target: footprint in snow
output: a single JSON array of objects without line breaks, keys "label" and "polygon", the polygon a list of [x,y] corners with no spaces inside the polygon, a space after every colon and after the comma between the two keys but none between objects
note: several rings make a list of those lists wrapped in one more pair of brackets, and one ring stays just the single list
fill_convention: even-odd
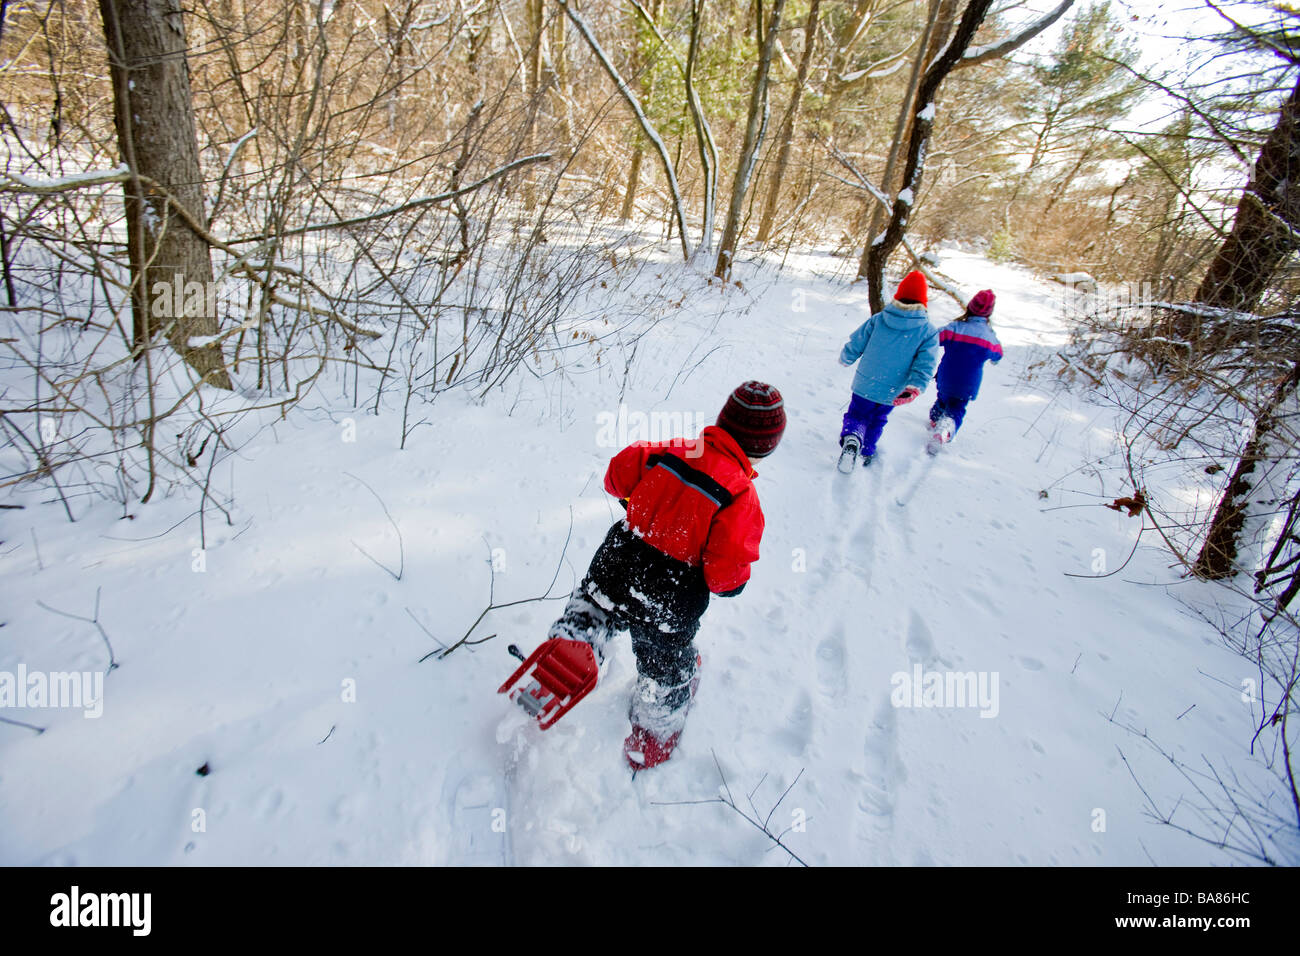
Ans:
[{"label": "footprint in snow", "polygon": [[276,787],[263,792],[256,802],[254,812],[256,818],[264,820],[272,819],[277,815],[284,799],[283,792]]},{"label": "footprint in snow", "polygon": [[871,586],[874,557],[876,516],[872,514],[863,520],[852,534],[844,551],[844,569],[858,580],[858,586],[863,592]]},{"label": "footprint in snow", "polygon": [[813,734],[813,721],[812,700],[807,691],[801,689],[796,696],[791,710],[779,735],[782,742],[787,746],[790,753],[795,756],[803,755],[807,750]]},{"label": "footprint in snow", "polygon": [[865,556],[871,553],[874,545],[876,523],[874,519],[868,519],[862,523],[854,534],[850,543],[855,553]]},{"label": "footprint in snow", "polygon": [[896,805],[896,787],[906,776],[899,758],[897,734],[897,712],[886,697],[878,707],[864,741],[864,766],[858,792],[856,831],[857,838],[866,843],[859,863],[873,865],[888,864],[894,862],[890,846]]},{"label": "footprint in snow", "polygon": [[892,788],[894,773],[898,765],[897,738],[897,711],[886,699],[877,709],[875,717],[868,729],[864,744],[865,770],[866,781],[859,800],[859,806],[864,812],[878,816],[892,815],[894,807]]},{"label": "footprint in snow", "polygon": [[837,623],[829,635],[818,645],[816,653],[819,689],[823,695],[832,698],[840,698],[847,691],[846,655],[843,625]]},{"label": "footprint in snow", "polygon": [[997,608],[994,602],[983,588],[964,588],[962,593],[971,604],[975,605],[992,614],[997,614]]},{"label": "footprint in snow", "polygon": [[341,823],[351,823],[356,817],[363,801],[358,795],[350,794],[339,798],[333,804],[330,811],[333,819]]},{"label": "footprint in snow", "polygon": [[931,631],[924,620],[914,608],[910,613],[908,632],[906,640],[906,651],[910,660],[925,663],[933,660],[936,656],[936,649]]}]

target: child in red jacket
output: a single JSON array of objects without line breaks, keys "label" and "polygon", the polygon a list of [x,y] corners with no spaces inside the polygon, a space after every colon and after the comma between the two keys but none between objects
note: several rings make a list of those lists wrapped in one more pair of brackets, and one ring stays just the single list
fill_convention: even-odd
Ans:
[{"label": "child in red jacket", "polygon": [[585,641],[593,650],[593,667],[603,660],[610,640],[617,631],[630,631],[639,674],[630,710],[632,730],[623,747],[632,769],[652,767],[668,759],[679,738],[698,678],[699,657],[692,644],[711,594],[730,597],[739,594],[750,576],[750,564],[758,559],[764,519],[752,481],[756,474],[750,461],[770,455],[780,441],[786,422],[782,396],[772,385],[750,381],[733,390],[716,422],[693,441],[637,442],[612,458],[605,477],[605,489],[624,504],[628,515],[611,528],[548,638]]}]

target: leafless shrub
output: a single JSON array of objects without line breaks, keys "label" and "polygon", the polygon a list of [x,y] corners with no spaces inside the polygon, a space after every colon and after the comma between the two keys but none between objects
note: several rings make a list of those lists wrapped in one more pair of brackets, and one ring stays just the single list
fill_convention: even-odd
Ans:
[{"label": "leafless shrub", "polygon": [[[1117,413],[1115,466],[1140,498],[1143,528],[1153,530],[1184,576],[1214,580],[1216,590],[1185,600],[1257,674],[1248,701],[1259,708],[1251,749],[1274,775],[1287,809],[1280,809],[1275,794],[1253,793],[1239,781],[1225,779],[1212,765],[1195,769],[1170,758],[1201,799],[1198,836],[1220,832],[1215,845],[1268,862],[1278,862],[1278,850],[1260,850],[1269,841],[1288,845],[1300,829],[1300,792],[1293,750],[1297,743],[1296,723],[1290,719],[1300,679],[1300,623],[1291,607],[1300,588],[1300,414],[1295,385],[1300,340],[1291,311],[1259,316],[1168,301],[1085,309],[1071,345],[1057,356],[1062,377],[1080,379]],[[1240,825],[1245,842],[1229,837]],[[1156,814],[1167,823],[1172,813]]]}]

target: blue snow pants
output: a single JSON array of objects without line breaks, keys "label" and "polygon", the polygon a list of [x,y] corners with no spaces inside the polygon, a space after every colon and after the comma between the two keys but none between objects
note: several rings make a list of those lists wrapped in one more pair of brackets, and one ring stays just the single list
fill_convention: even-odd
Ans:
[{"label": "blue snow pants", "polygon": [[930,422],[936,422],[944,416],[951,418],[954,424],[953,431],[954,436],[960,427],[964,418],[968,404],[970,400],[946,396],[940,393],[929,414]]},{"label": "blue snow pants", "polygon": [[894,406],[873,402],[855,393],[852,397],[848,410],[844,416],[840,440],[842,445],[845,437],[852,434],[858,437],[860,444],[860,453],[864,456],[873,455],[887,419]]}]

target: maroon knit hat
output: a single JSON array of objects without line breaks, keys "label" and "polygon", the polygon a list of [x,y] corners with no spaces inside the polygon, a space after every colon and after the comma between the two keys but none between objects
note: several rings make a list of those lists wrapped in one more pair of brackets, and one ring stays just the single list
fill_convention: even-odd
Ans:
[{"label": "maroon knit hat", "polygon": [[757,381],[748,381],[736,388],[729,397],[717,418],[717,425],[729,433],[750,459],[763,458],[772,452],[780,441],[786,426],[786,415],[782,396],[774,386]]},{"label": "maroon knit hat", "polygon": [[990,317],[993,311],[995,302],[994,291],[986,289],[976,293],[967,306],[967,313],[975,316]]}]

